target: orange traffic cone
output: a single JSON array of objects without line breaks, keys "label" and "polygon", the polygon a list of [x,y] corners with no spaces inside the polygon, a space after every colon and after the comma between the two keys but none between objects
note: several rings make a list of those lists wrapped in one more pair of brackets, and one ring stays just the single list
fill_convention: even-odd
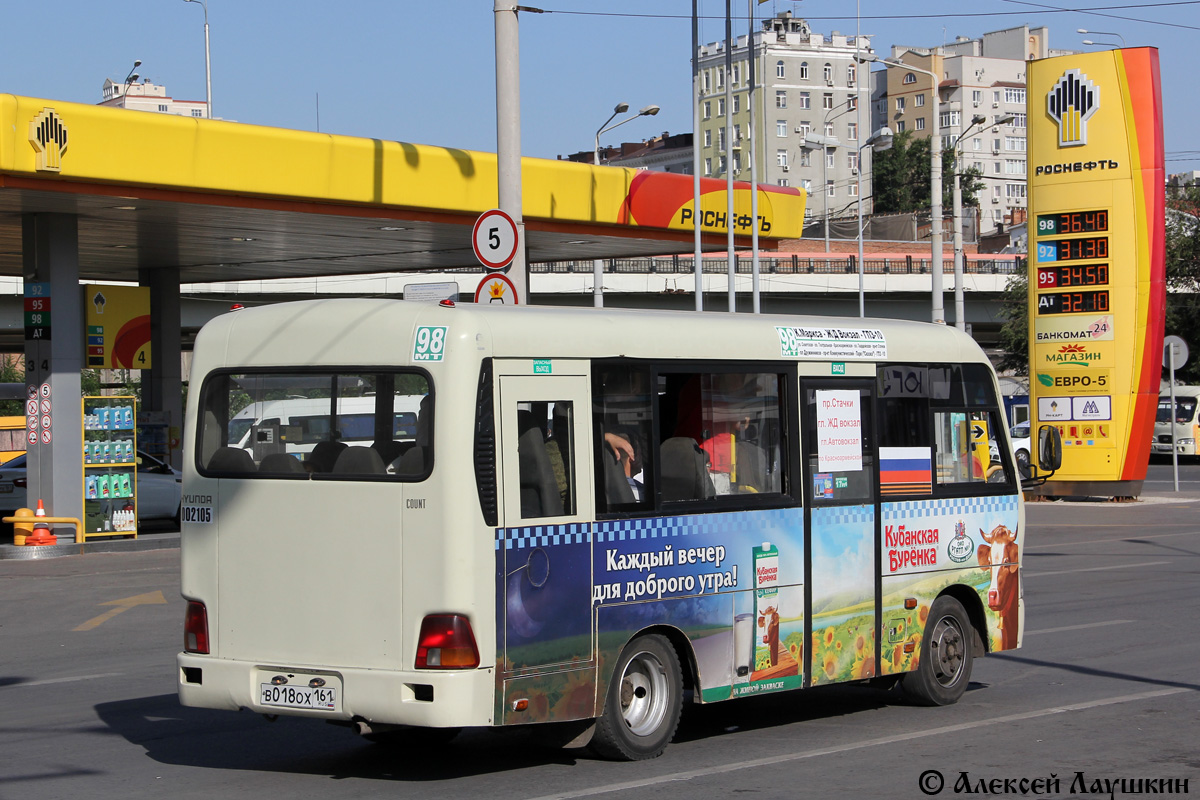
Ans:
[{"label": "orange traffic cone", "polygon": [[38,546],[53,545],[57,544],[57,537],[51,532],[47,523],[36,520],[46,516],[43,501],[39,498],[35,514],[35,521],[33,533],[26,538],[26,546]]}]

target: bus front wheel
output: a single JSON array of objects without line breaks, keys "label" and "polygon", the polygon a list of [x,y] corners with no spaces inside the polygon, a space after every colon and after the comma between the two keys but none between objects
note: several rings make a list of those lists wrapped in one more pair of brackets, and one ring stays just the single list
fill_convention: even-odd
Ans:
[{"label": "bus front wheel", "polygon": [[972,671],[972,629],[967,615],[961,604],[951,596],[944,595],[937,598],[931,607],[921,647],[917,670],[903,675],[899,686],[906,697],[917,704],[931,706],[949,705],[958,701],[966,690]]},{"label": "bus front wheel", "polygon": [[618,660],[612,681],[608,688],[602,716],[598,719],[591,746],[601,756],[616,760],[642,760],[659,756],[672,739],[679,721],[682,707],[682,681],[680,664],[674,648],[664,636],[651,634],[640,637],[629,643]]}]

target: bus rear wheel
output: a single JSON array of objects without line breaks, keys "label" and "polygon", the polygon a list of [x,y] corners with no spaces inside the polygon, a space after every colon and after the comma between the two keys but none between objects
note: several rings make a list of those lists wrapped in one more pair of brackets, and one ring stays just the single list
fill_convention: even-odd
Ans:
[{"label": "bus rear wheel", "polygon": [[682,680],[679,660],[670,642],[664,636],[651,634],[639,637],[628,644],[616,665],[613,678],[608,688],[603,712],[597,723],[591,746],[601,756],[615,760],[640,760],[654,758],[661,754],[672,739],[679,721],[682,707]]},{"label": "bus rear wheel", "polygon": [[909,700],[920,705],[936,706],[953,704],[959,700],[967,688],[972,670],[972,631],[968,617],[961,604],[951,596],[943,595],[936,599],[931,607],[921,646],[918,668],[902,677],[900,684],[901,691]]}]

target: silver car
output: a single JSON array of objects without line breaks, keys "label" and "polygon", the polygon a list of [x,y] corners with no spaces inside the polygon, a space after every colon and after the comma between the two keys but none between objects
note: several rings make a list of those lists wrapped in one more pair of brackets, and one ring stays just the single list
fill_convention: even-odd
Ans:
[{"label": "silver car", "polygon": [[[137,512],[139,521],[164,519],[178,522],[181,496],[181,473],[161,460],[138,450],[137,455]],[[36,497],[31,506],[27,494],[26,455],[21,454],[0,466],[0,509],[3,516],[11,516],[19,507],[33,508],[36,504]]]}]

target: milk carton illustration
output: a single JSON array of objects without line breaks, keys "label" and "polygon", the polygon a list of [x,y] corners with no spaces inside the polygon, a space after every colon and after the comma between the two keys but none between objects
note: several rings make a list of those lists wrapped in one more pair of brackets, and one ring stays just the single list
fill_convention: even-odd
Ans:
[{"label": "milk carton illustration", "polygon": [[764,542],[759,546],[755,546],[753,550],[755,614],[757,625],[757,634],[755,638],[755,651],[759,643],[765,647],[770,667],[778,666],[781,648],[779,630],[780,617],[779,600],[779,550],[769,542]]}]

